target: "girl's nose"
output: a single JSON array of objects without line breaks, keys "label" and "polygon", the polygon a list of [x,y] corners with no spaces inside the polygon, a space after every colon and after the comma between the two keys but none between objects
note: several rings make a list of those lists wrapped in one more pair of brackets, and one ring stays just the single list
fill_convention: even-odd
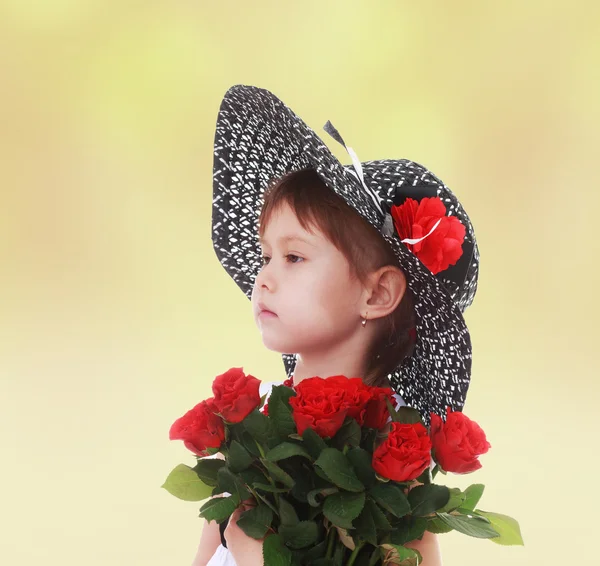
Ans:
[{"label": "girl's nose", "polygon": [[272,291],[274,290],[275,286],[274,278],[272,273],[272,269],[270,269],[268,264],[262,267],[258,274],[256,278],[255,284],[257,287]]}]

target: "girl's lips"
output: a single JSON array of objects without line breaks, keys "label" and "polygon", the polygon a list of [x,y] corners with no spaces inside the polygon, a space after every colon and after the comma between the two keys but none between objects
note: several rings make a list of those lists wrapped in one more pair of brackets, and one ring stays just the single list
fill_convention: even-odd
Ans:
[{"label": "girl's lips", "polygon": [[261,318],[269,318],[276,317],[278,316],[274,313],[270,311],[266,310],[261,310],[258,316]]}]

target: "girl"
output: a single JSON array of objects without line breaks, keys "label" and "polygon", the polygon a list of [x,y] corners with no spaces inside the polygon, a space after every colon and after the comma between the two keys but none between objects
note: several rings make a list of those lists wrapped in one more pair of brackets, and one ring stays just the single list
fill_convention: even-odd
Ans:
[{"label": "girl", "polygon": [[[221,263],[252,302],[253,315],[266,347],[282,353],[290,386],[308,377],[337,375],[360,376],[367,384],[393,387],[399,404],[417,408],[428,424],[431,412],[444,415],[447,406],[462,411],[470,377],[472,344],[461,312],[472,302],[476,290],[479,255],[471,223],[456,198],[444,184],[423,167],[407,160],[386,160],[361,163],[350,147],[346,147],[354,165],[343,167],[313,131],[272,93],[256,87],[237,85],[227,91],[218,116],[214,150],[213,243]],[[216,523],[205,524],[194,566],[262,565],[262,542],[246,536],[236,523],[244,504],[231,517],[223,533]],[[408,545],[421,551],[424,566],[442,564],[436,535],[426,532],[421,540]],[[343,146],[345,142],[329,122],[325,129]]]}]

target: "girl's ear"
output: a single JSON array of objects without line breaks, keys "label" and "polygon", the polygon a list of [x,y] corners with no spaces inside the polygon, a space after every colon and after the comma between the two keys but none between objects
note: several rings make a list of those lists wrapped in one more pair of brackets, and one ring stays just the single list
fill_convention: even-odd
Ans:
[{"label": "girl's ear", "polygon": [[405,275],[401,269],[395,266],[389,265],[381,268],[373,272],[369,278],[369,283],[367,289],[367,294],[364,309],[368,314],[369,319],[383,318],[394,311],[400,302],[405,293],[407,284]]}]

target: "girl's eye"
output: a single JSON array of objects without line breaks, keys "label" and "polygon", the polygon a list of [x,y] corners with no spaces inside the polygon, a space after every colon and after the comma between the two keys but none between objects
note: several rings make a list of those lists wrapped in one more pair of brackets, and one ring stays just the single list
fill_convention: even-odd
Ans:
[{"label": "girl's eye", "polygon": [[[288,255],[284,256],[287,261],[291,263],[298,263],[304,260],[300,257],[293,254],[286,254]],[[266,265],[270,262],[271,258],[269,256],[263,255],[262,258],[262,266]]]}]

